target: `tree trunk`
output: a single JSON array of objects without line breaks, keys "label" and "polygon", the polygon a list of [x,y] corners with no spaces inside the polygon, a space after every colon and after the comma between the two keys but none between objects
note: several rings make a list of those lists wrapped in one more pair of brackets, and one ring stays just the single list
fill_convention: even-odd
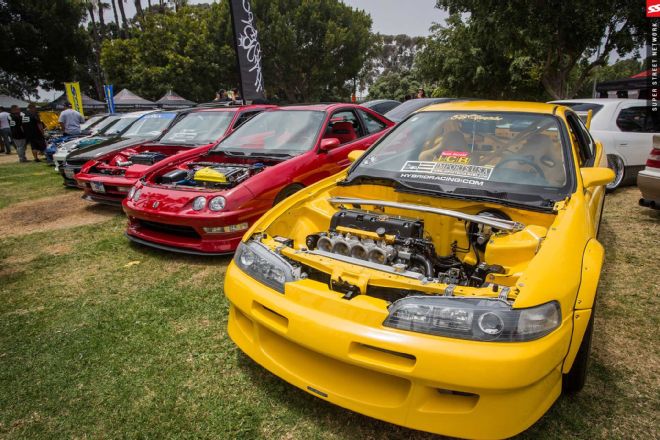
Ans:
[{"label": "tree trunk", "polygon": [[92,2],[88,2],[87,7],[91,21],[92,25],[93,46],[94,46],[92,51],[94,56],[95,69],[89,69],[93,72],[92,76],[94,80],[95,86],[99,95],[99,97],[102,92],[103,88],[102,86],[103,82],[101,69],[100,64],[100,58],[99,54],[100,50],[100,41],[98,31],[94,14],[94,6]]},{"label": "tree trunk", "polygon": [[144,12],[142,8],[141,1],[142,0],[134,0],[134,2],[136,9],[137,15],[141,18],[145,17],[144,16]]},{"label": "tree trunk", "polygon": [[122,28],[124,28],[124,29],[128,28],[128,23],[125,12],[123,4],[125,0],[117,0],[118,4],[118,7],[121,15],[122,21]]},{"label": "tree trunk", "polygon": [[104,7],[106,4],[102,1],[98,1],[97,4],[97,10],[99,21],[100,35],[101,39],[103,39],[105,35],[105,24],[104,11]]},{"label": "tree trunk", "polygon": [[[117,8],[116,0],[112,0],[112,6],[115,23],[116,23],[118,30],[121,30],[121,28],[118,15]],[[123,0],[119,0],[120,2]]]},{"label": "tree trunk", "polygon": [[151,0],[148,0],[148,10],[151,10],[152,6]]}]

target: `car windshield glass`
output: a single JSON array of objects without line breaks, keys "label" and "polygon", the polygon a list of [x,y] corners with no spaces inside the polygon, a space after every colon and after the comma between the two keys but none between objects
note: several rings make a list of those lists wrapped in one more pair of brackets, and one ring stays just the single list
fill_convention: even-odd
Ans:
[{"label": "car windshield glass", "polygon": [[386,117],[392,121],[396,122],[400,122],[412,113],[422,108],[435,103],[444,101],[440,98],[436,99],[430,98],[423,98],[417,99],[409,100],[399,105],[385,114]]},{"label": "car windshield glass", "polygon": [[80,126],[81,130],[85,130],[89,128],[98,122],[106,116],[99,115],[97,116],[93,116],[86,120],[87,121]]},{"label": "car windshield glass", "polygon": [[565,102],[555,102],[558,104],[566,106],[577,112],[587,112],[592,109],[592,116],[595,116],[603,107],[603,105],[594,103]]},{"label": "car windshield glass", "polygon": [[104,135],[111,136],[117,135],[123,131],[132,124],[139,119],[140,115],[134,115],[136,116],[130,115],[132,116],[123,116],[117,119],[112,125],[107,127],[103,132]]},{"label": "car windshield glass", "polygon": [[504,112],[461,112],[433,111],[416,114],[398,126],[352,168],[347,180],[361,179],[373,177],[396,183],[402,186],[431,192],[480,195],[511,199],[518,195],[545,195],[549,198],[566,192],[569,184],[566,159],[558,119],[550,115]]},{"label": "car windshield glass", "polygon": [[217,141],[225,132],[235,114],[233,111],[204,111],[189,113],[174,125],[169,132],[164,135],[160,142],[167,144],[182,144],[201,145],[211,143]]},{"label": "car windshield glass", "polygon": [[176,115],[174,112],[159,112],[157,113],[151,113],[143,116],[129,127],[130,128],[121,136],[130,138],[135,137],[155,137],[160,135],[171,123]]},{"label": "car windshield glass", "polygon": [[120,117],[115,115],[116,116],[110,116],[105,119],[97,124],[93,129],[96,130],[97,135],[98,134],[106,134],[106,132],[110,131],[110,127],[111,127],[119,121]]},{"label": "car windshield glass", "polygon": [[320,111],[296,110],[264,112],[252,118],[214,148],[214,150],[247,155],[296,155],[309,150],[314,146],[326,114]]}]

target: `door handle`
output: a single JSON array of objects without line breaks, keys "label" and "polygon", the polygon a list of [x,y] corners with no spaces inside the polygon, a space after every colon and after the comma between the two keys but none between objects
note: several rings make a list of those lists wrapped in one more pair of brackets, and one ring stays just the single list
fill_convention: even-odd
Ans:
[{"label": "door handle", "polygon": [[619,146],[626,146],[629,144],[627,143],[619,143]]}]

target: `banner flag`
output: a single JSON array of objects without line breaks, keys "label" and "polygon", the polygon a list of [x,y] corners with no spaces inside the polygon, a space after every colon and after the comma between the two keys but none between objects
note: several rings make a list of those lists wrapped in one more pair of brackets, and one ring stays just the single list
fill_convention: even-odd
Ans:
[{"label": "banner flag", "polygon": [[84,117],[84,113],[82,99],[82,95],[80,91],[80,87],[78,82],[70,82],[68,83],[64,83],[66,92],[67,98],[73,109],[77,111]]},{"label": "banner flag", "polygon": [[114,98],[113,85],[111,84],[109,85],[104,85],[104,93],[107,106],[109,114],[110,113],[115,113],[115,107]]},{"label": "banner flag", "polygon": [[250,0],[229,0],[232,19],[234,38],[234,44],[236,51],[238,62],[238,69],[240,77],[241,95],[243,101],[265,100],[264,81],[262,71],[262,53],[258,37],[258,33],[256,27],[256,21],[251,9]]}]

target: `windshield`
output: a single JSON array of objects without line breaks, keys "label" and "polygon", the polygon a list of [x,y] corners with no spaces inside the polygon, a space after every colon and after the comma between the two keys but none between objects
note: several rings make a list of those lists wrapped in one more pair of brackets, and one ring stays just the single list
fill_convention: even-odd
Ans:
[{"label": "windshield", "polygon": [[94,130],[95,130],[97,134],[106,134],[114,124],[116,124],[120,117],[115,115],[116,116],[110,116],[105,119],[97,124],[93,129]]},{"label": "windshield", "polygon": [[117,135],[123,131],[128,127],[140,117],[140,115],[132,115],[130,116],[126,116],[118,117],[111,125],[106,127],[101,133],[107,136],[113,136]]},{"label": "windshield", "polygon": [[143,116],[133,124],[130,127],[122,136],[130,138],[135,137],[155,137],[161,135],[163,131],[168,127],[176,115],[174,112],[160,112],[156,113],[151,113]]},{"label": "windshield", "polygon": [[106,117],[107,116],[100,115],[96,115],[98,116],[93,116],[86,120],[87,121],[80,126],[81,130],[85,130],[89,128],[98,122],[102,119]]},{"label": "windshield", "polygon": [[314,146],[325,117],[325,113],[321,111],[295,110],[285,110],[264,112],[252,118],[214,148],[215,151],[252,155],[275,155],[279,156],[296,155],[309,150]]},{"label": "windshield", "polygon": [[[351,170],[347,180],[376,178],[394,182],[403,187],[441,193],[468,194],[514,199],[516,195],[543,195],[549,198],[566,192],[569,186],[567,167],[558,119],[550,115],[523,113],[491,112],[459,112],[436,111],[419,113],[408,119],[393,130]],[[521,197],[527,201],[531,197]]]},{"label": "windshield", "polygon": [[174,125],[169,132],[164,135],[159,143],[172,144],[184,144],[199,145],[208,144],[216,141],[224,134],[233,118],[235,112],[231,111],[206,111],[202,112],[194,112],[188,114]]},{"label": "windshield", "polygon": [[400,122],[412,113],[422,108],[432,104],[447,101],[447,99],[439,98],[422,98],[420,99],[415,99],[409,100],[399,105],[385,114],[386,117],[392,121],[396,122]]}]

